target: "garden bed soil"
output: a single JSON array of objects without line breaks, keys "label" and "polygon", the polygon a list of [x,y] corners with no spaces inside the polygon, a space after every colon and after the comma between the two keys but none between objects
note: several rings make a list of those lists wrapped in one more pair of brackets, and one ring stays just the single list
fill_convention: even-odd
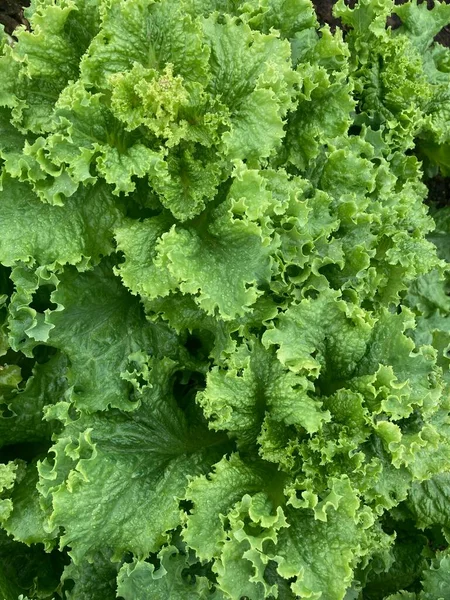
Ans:
[{"label": "garden bed soil", "polygon": [[24,8],[30,6],[30,0],[0,0],[0,22],[4,27],[6,32],[11,35],[18,26],[23,25],[28,28],[29,24],[24,15]]}]

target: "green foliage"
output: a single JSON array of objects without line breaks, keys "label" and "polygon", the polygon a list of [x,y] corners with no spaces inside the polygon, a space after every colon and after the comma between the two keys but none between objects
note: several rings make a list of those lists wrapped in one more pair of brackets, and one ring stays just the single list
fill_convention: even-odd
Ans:
[{"label": "green foliage", "polygon": [[[448,600],[450,587],[450,298],[450,209],[426,206],[426,177],[450,174],[450,52],[433,38],[450,20],[450,6],[439,3],[431,10],[412,1],[396,7],[391,0],[361,0],[352,9],[341,0],[334,7],[344,26],[335,32],[318,23],[310,0],[36,0],[28,10],[31,30],[0,38],[0,595],[3,600],[275,600]],[[394,12],[402,25],[393,31],[385,21]]]}]

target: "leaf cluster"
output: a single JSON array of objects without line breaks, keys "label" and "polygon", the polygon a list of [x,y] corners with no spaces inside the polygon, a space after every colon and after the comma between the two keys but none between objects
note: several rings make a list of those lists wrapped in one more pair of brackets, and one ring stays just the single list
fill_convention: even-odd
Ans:
[{"label": "leaf cluster", "polygon": [[[32,30],[17,30],[17,41],[0,32],[0,596],[6,600],[227,600],[445,600],[450,597],[450,385],[450,209],[426,207],[426,177],[450,174],[450,50],[432,40],[450,20],[449,4],[394,6],[392,0],[361,0],[352,9],[339,0],[334,11],[345,27],[334,32],[319,25],[310,0],[34,0],[26,15]],[[385,22],[394,12],[403,23],[394,32]]]}]

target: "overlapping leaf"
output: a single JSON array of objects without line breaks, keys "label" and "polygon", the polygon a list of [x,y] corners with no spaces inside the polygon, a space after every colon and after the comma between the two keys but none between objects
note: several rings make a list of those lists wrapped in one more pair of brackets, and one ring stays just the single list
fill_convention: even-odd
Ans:
[{"label": "overlapping leaf", "polygon": [[[447,490],[450,465],[448,279],[449,218],[447,209],[427,210],[423,177],[450,173],[449,51],[432,40],[450,18],[448,6],[440,3],[432,10],[411,1],[395,8],[391,0],[362,0],[351,8],[341,1],[334,7],[345,28],[320,28],[310,0],[38,0],[26,11],[32,27],[12,38],[0,33],[0,463],[0,595],[8,600],[26,599],[200,599],[430,600],[445,599],[449,587]],[[394,31],[385,21],[395,11],[403,23]]]}]

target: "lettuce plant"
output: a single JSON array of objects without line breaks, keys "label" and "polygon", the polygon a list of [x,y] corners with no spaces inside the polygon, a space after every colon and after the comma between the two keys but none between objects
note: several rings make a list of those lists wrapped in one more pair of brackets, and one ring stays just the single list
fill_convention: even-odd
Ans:
[{"label": "lettuce plant", "polygon": [[[318,23],[311,0],[35,0],[27,14],[32,28],[0,37],[0,446],[0,595],[2,599],[133,600],[293,600],[437,600],[450,598],[450,387],[449,208],[427,208],[424,177],[450,174],[450,50],[432,40],[450,20],[450,6],[438,2],[432,11],[412,1],[397,7],[389,0],[361,0],[352,9],[339,0],[334,11],[344,25],[334,32]],[[385,22],[395,12],[402,25],[393,31]]]}]

